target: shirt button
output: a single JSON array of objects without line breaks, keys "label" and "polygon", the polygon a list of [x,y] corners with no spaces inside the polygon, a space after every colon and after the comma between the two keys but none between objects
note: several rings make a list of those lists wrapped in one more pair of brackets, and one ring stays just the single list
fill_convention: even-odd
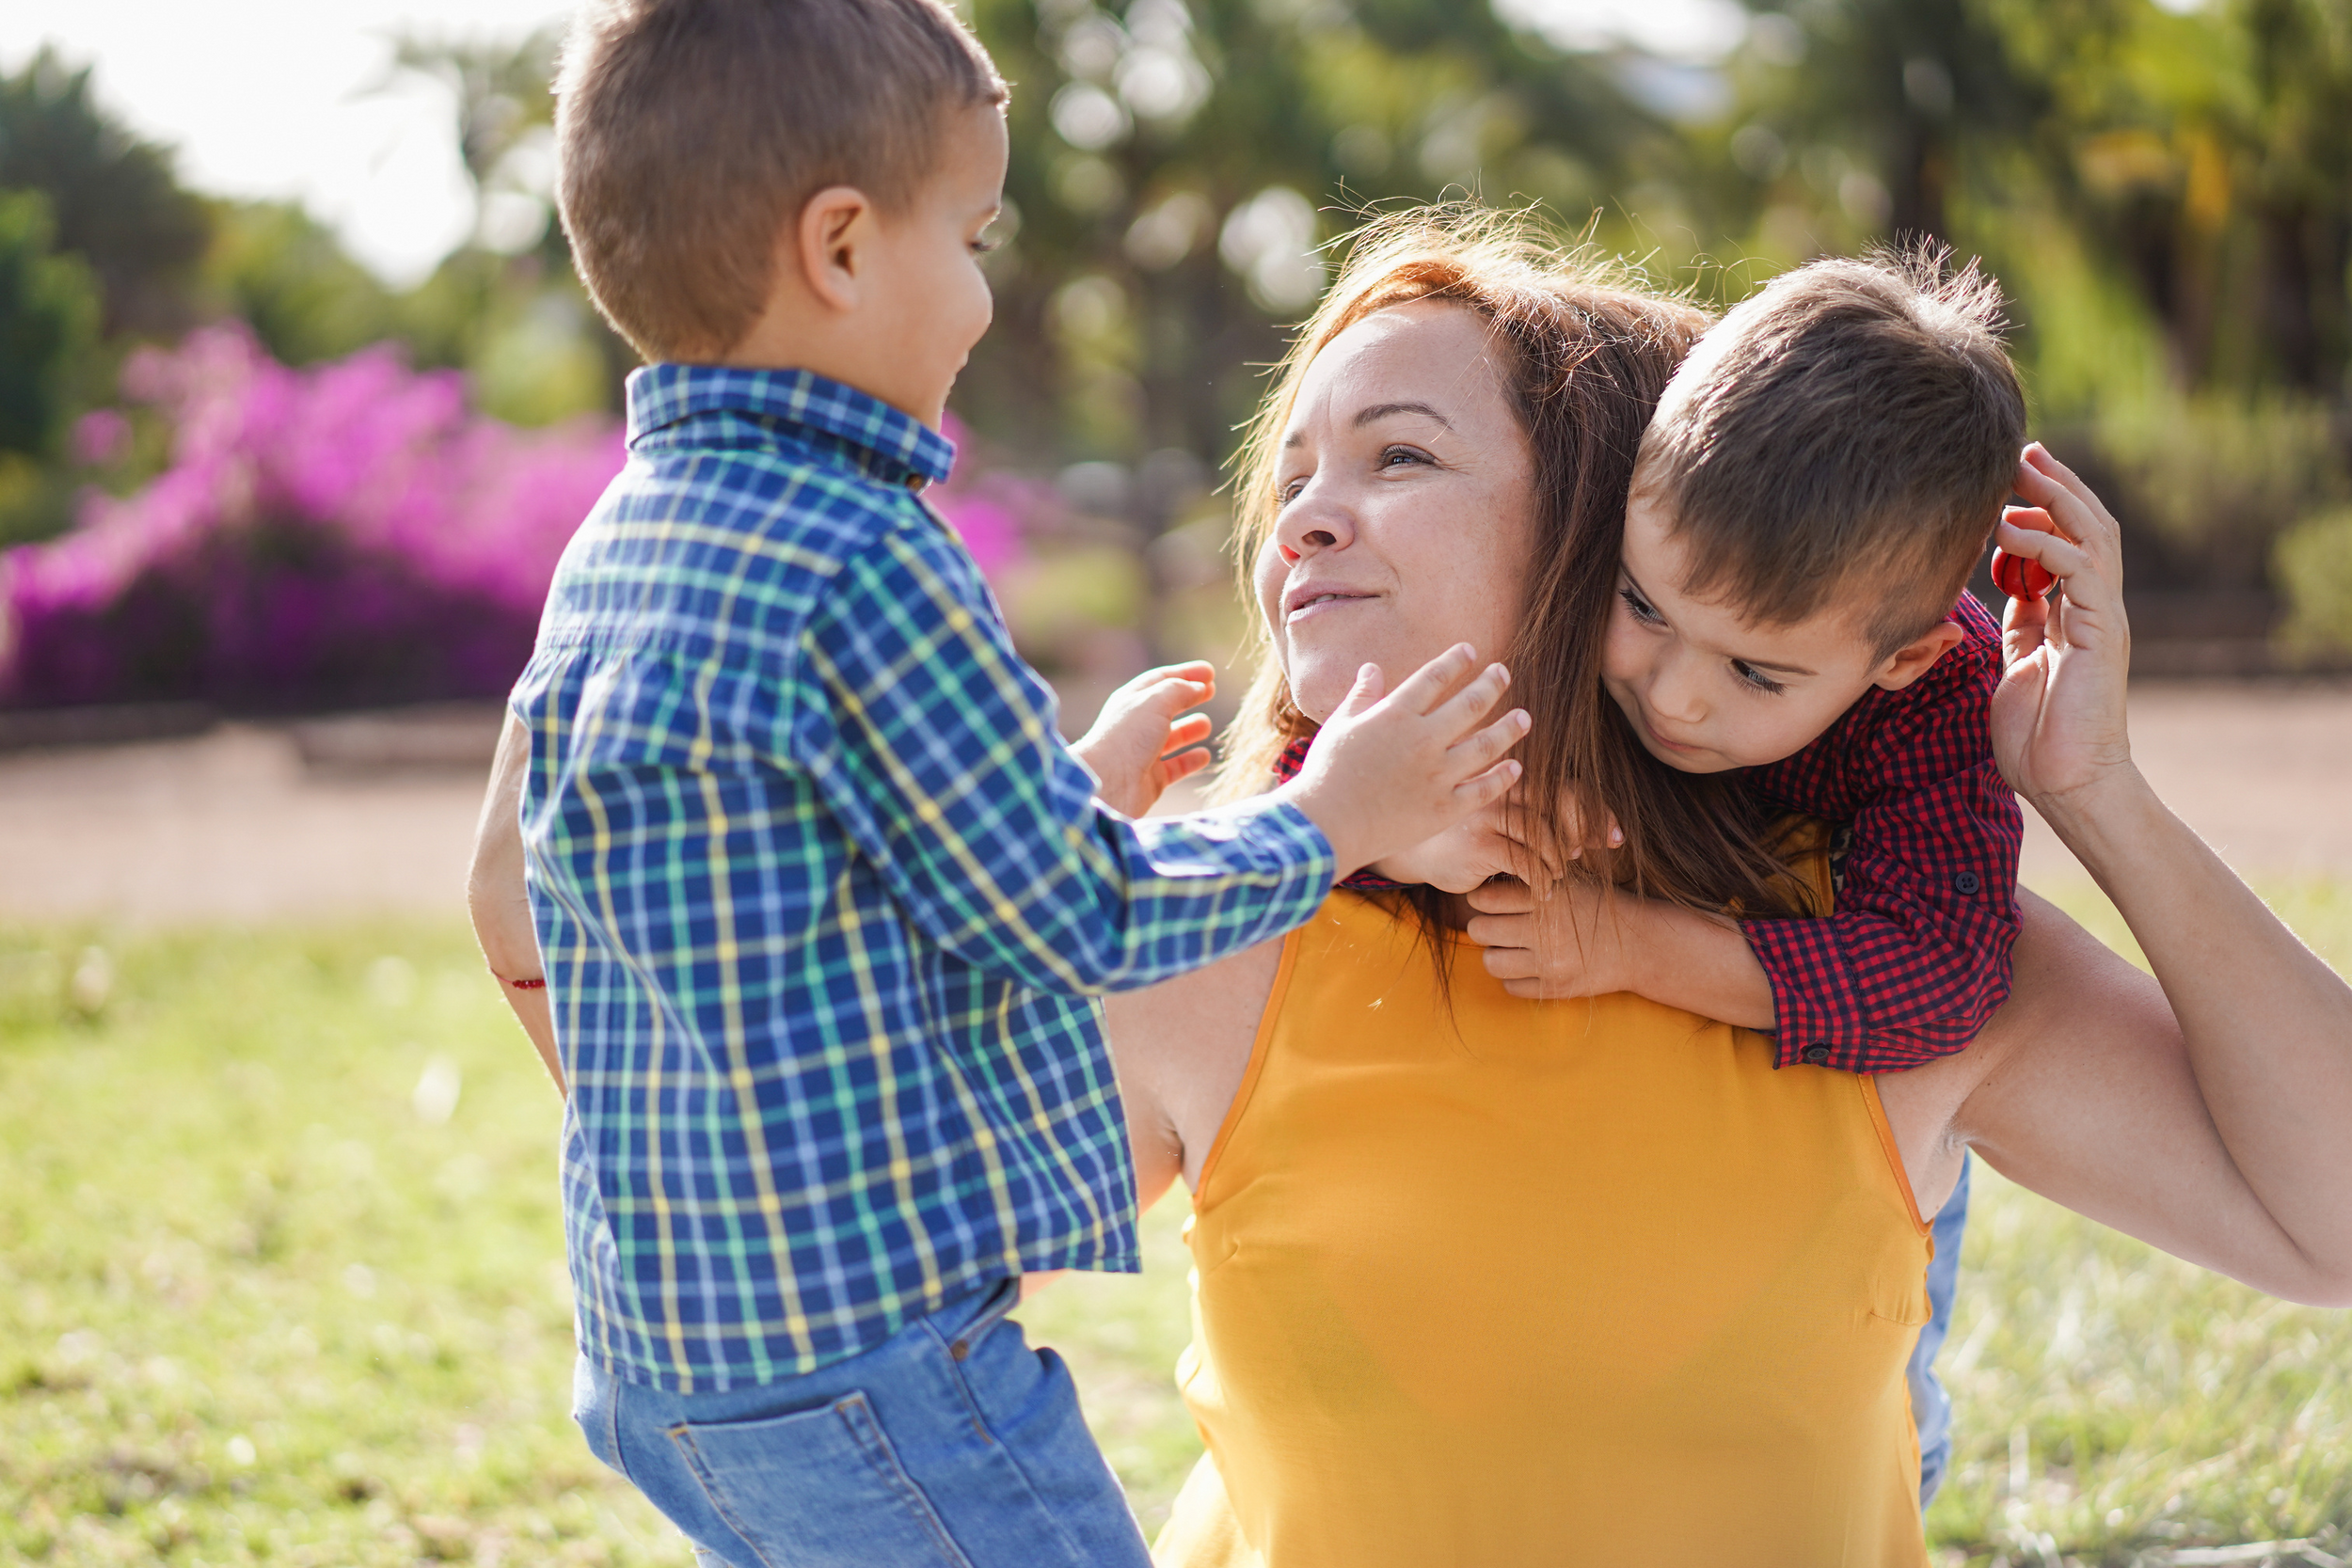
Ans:
[{"label": "shirt button", "polygon": [[1963,895],[1972,895],[1978,893],[1982,885],[1979,878],[1972,872],[1963,872],[1955,878],[1952,885],[1957,892]]},{"label": "shirt button", "polygon": [[925,489],[929,482],[927,476],[920,473],[910,473],[904,483],[910,491],[919,494]]},{"label": "shirt button", "polygon": [[1830,1048],[1825,1044],[1817,1044],[1806,1047],[1802,1053],[1802,1059],[1806,1063],[1812,1065],[1825,1065],[1830,1057]]}]

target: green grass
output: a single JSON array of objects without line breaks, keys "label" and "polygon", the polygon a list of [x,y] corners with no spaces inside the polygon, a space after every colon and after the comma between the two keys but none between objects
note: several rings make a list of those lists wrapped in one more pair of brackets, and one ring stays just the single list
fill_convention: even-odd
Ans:
[{"label": "green grass", "polygon": [[[589,1458],[565,1417],[571,1353],[554,1180],[555,1100],[458,929],[386,924],[317,931],[208,932],[131,938],[64,929],[0,931],[0,1561],[353,1564],[453,1561],[686,1564],[683,1545],[635,1495]],[[2282,1307],[2076,1219],[1980,1170],[1948,1367],[1960,1405],[1956,1470],[1929,1524],[1948,1562],[2127,1562],[2160,1548],[2320,1535],[2352,1528],[2352,1316]],[[1072,1360],[1105,1449],[1153,1528],[1199,1449],[1168,1375],[1187,1331],[1179,1203],[1149,1218],[1146,1277],[1065,1279],[1023,1310],[1033,1333]],[[2352,887],[2318,884],[2280,893],[2280,911],[2339,966],[2352,960]],[[2060,889],[2061,900],[2107,936],[2094,894]]]}]

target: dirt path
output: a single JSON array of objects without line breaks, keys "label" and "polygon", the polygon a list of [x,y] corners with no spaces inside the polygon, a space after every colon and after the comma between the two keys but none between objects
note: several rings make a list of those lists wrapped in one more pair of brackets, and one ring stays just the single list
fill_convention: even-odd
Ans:
[{"label": "dirt path", "polygon": [[[457,914],[461,911],[464,864],[497,716],[493,710],[445,710],[391,718],[358,718],[292,727],[227,726],[199,739],[0,757],[0,919],[91,918],[151,925],[203,920],[305,919],[380,911]],[[2148,685],[2134,689],[2135,754],[2168,802],[2250,877],[2352,876],[2352,684],[2242,686]],[[2045,887],[2082,877],[2080,869],[2029,811],[2025,879]]]}]

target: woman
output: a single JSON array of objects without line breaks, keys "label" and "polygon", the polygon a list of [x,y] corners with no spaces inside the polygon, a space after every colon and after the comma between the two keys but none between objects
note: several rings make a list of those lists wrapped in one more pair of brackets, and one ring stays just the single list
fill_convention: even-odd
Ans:
[{"label": "woman", "polygon": [[[1624,995],[1569,1004],[1517,1002],[1483,972],[1437,901],[1339,895],[1291,939],[1108,1006],[1146,1201],[1182,1175],[1195,1192],[1196,1337],[1179,1373],[1210,1448],[1158,1547],[1168,1564],[1921,1563],[1917,1451],[1902,1371],[1927,1311],[1928,1224],[1974,1148],[2044,1196],[2272,1292],[2306,1301],[2352,1302],[2352,1168],[2329,1131],[2352,1112],[2352,998],[2144,795],[2121,747],[2122,639],[2111,523],[2073,477],[2039,457],[2018,482],[2080,545],[2001,536],[2070,579],[2058,637],[2020,664],[1997,709],[2003,767],[2117,894],[2172,998],[2029,895],[2011,1001],[1966,1052],[1882,1081],[1772,1069],[1760,1038]],[[1518,693],[1539,720],[1522,756],[1540,802],[1570,779],[1597,780],[1645,890],[1672,896],[1772,895],[1733,807],[1610,743],[1590,663],[1636,431],[1695,327],[1688,310],[1592,284],[1520,247],[1421,227],[1359,249],[1276,389],[1244,503],[1312,492],[1312,503],[1273,507],[1254,543],[1270,646],[1235,760],[1262,780],[1279,750],[1332,707],[1360,662],[1407,669],[1456,638],[1511,648]],[[2230,930],[2199,952],[2175,887],[2226,912]],[[2247,997],[2210,952],[2217,940],[2268,989]],[[1578,832],[1540,822],[1520,834],[1539,851]],[[1801,873],[1820,871],[1796,839],[1782,846]],[[2012,628],[2022,646],[2043,630],[2033,610]]]}]

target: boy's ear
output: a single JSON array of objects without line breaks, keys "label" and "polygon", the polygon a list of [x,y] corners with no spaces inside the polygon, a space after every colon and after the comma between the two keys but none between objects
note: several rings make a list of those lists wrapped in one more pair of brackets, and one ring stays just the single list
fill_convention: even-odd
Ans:
[{"label": "boy's ear", "polygon": [[804,285],[822,305],[844,313],[856,309],[876,219],[872,201],[854,186],[835,185],[818,191],[803,204],[793,230],[792,256]]},{"label": "boy's ear", "polygon": [[1883,663],[1874,676],[1872,684],[1886,690],[1900,690],[1928,672],[1944,655],[1962,641],[1967,633],[1955,622],[1945,621],[1897,651]]}]

